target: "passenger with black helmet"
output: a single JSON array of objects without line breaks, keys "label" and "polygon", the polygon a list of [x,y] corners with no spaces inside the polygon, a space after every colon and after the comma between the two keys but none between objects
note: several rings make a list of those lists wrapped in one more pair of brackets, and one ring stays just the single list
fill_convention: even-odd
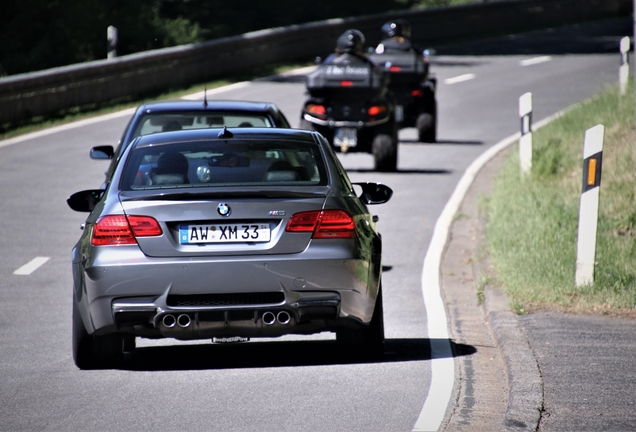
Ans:
[{"label": "passenger with black helmet", "polygon": [[422,56],[423,51],[414,43],[410,40],[411,34],[411,29],[410,25],[406,20],[400,19],[385,22],[381,29],[383,38],[379,45],[375,49],[375,54],[381,54],[393,52],[416,52]]}]

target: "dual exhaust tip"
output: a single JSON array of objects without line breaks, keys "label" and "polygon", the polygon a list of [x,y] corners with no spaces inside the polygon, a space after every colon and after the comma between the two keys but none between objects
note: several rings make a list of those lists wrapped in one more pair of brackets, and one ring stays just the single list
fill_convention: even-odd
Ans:
[{"label": "dual exhaust tip", "polygon": [[[166,328],[173,328],[178,325],[181,328],[188,328],[191,324],[191,317],[187,314],[181,314],[177,316],[170,314],[166,314],[161,321]],[[263,323],[268,326],[275,324],[277,322],[283,325],[289,324],[291,320],[291,315],[285,311],[281,311],[276,314],[270,311],[263,313],[262,318]]]},{"label": "dual exhaust tip", "polygon": [[272,312],[268,311],[262,314],[262,319],[263,323],[268,326],[272,325],[277,322],[280,324],[285,325],[291,321],[291,317],[289,313],[285,311],[281,311],[276,315]]},{"label": "dual exhaust tip", "polygon": [[166,314],[162,320],[163,325],[167,328],[172,328],[177,325],[182,328],[186,328],[190,326],[191,322],[190,316],[186,314],[181,314],[176,317],[171,314]]}]

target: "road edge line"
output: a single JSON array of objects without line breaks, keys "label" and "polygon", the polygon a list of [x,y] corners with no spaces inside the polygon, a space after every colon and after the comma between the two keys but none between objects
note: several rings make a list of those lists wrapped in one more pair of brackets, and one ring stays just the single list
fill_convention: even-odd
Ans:
[{"label": "road edge line", "polygon": [[[431,241],[424,260],[421,284],[427,317],[428,336],[430,345],[432,377],[428,395],[412,431],[416,432],[438,430],[446,418],[455,378],[454,359],[450,343],[447,315],[441,295],[440,276],[442,258],[448,239],[453,220],[468,190],[481,168],[499,153],[519,140],[521,134],[518,132],[507,137],[490,147],[474,160],[465,171],[436,223]],[[528,408],[513,406],[518,400],[523,406],[523,401],[534,399],[531,397],[522,399],[510,397],[504,424],[511,420],[512,414],[517,418],[519,412],[524,412]],[[537,130],[558,118],[580,104],[575,104],[535,123],[532,129]],[[507,367],[513,353],[508,352],[505,356]],[[522,389],[530,393],[536,393],[536,388]],[[523,391],[517,385],[514,391]],[[514,325],[519,327],[513,314],[515,321]],[[510,383],[511,393],[514,386]],[[543,398],[542,389],[539,395]]]}]

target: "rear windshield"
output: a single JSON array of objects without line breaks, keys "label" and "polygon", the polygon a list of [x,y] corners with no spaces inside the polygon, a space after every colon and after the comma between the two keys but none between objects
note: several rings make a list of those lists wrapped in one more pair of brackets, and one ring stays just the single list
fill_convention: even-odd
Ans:
[{"label": "rear windshield", "polygon": [[192,129],[232,127],[275,127],[266,114],[262,114],[245,112],[224,112],[204,113],[198,112],[154,113],[151,112],[144,115],[137,125],[133,134],[130,138],[131,140],[137,136],[168,131]]},{"label": "rear windshield", "polygon": [[124,191],[173,188],[213,187],[220,186],[281,186],[285,185],[302,186],[326,185],[327,181],[325,165],[318,145],[314,143],[268,140],[248,141],[234,140],[226,141],[215,140],[211,141],[193,141],[135,147],[128,156],[119,188]]}]

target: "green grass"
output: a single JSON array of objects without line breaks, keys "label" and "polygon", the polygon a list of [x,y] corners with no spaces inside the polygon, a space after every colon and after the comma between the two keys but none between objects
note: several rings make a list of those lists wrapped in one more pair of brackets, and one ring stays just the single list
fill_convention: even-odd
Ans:
[{"label": "green grass", "polygon": [[[620,97],[617,88],[611,88],[577,107],[558,120],[535,132],[533,136],[533,165],[531,174],[525,178],[520,175],[517,146],[511,147],[494,185],[492,196],[487,201],[487,247],[494,265],[497,282],[509,296],[516,312],[523,313],[540,308],[555,308],[563,310],[624,314],[634,312],[636,304],[636,151],[634,125],[634,91],[632,86],[625,97]],[[578,216],[582,177],[582,153],[585,131],[598,124],[605,125],[605,132],[594,284],[578,289],[574,283]]]},{"label": "green grass", "polygon": [[47,116],[39,116],[27,119],[19,123],[11,124],[0,124],[0,141],[5,139],[54,126],[72,122],[137,106],[144,102],[155,100],[177,99],[187,95],[203,91],[206,86],[208,90],[238,82],[251,80],[262,77],[278,74],[301,67],[312,65],[314,63],[285,63],[269,66],[264,66],[242,73],[216,80],[173,89],[168,91],[149,94],[138,97],[129,97],[103,103],[70,108]]}]

